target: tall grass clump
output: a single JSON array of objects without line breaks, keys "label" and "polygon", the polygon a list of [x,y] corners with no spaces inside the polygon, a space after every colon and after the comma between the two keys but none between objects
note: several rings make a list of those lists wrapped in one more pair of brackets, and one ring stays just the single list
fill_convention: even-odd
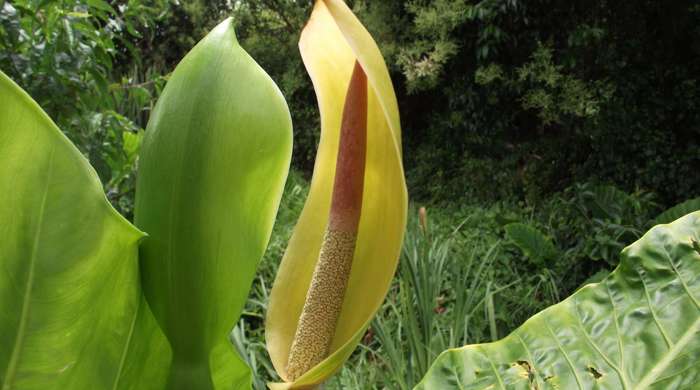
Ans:
[{"label": "tall grass clump", "polygon": [[[376,337],[373,353],[375,359],[384,369],[378,370],[381,382],[394,388],[412,389],[440,352],[449,347],[460,345],[472,338],[483,338],[484,324],[495,323],[492,311],[484,310],[490,297],[498,291],[488,271],[499,252],[499,243],[466,240],[460,230],[461,224],[450,231],[433,226],[427,218],[413,218],[406,236],[397,281],[384,307],[383,313],[375,319],[370,330]],[[469,248],[459,245],[469,241]]]}]

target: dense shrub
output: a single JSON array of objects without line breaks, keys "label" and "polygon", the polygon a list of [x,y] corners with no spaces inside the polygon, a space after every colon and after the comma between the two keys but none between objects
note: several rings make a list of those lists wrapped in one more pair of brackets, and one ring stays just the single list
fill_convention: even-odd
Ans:
[{"label": "dense shrub", "polygon": [[[679,1],[672,4],[644,1],[633,4],[619,2],[491,1],[437,0],[375,3],[356,1],[356,8],[370,21],[369,28],[377,31],[394,70],[400,94],[408,154],[406,164],[420,196],[429,199],[483,191],[485,185],[493,192],[487,198],[509,195],[533,201],[579,181],[594,180],[612,182],[630,192],[640,188],[660,193],[659,201],[667,205],[697,195],[700,175],[694,174],[699,168],[700,123],[697,75],[700,71],[700,8],[693,1]],[[378,26],[370,22],[388,13],[398,23]],[[495,177],[490,183],[481,179],[485,176]]]},{"label": "dense shrub", "polygon": [[0,2],[0,68],[32,96],[66,134],[90,160],[105,184],[110,199],[125,215],[130,215],[133,204],[134,172],[136,156],[143,130],[155,99],[164,81],[157,71],[143,67],[142,54],[131,42],[145,38],[140,31],[148,31],[159,16],[167,2],[146,2],[131,1],[127,4],[112,5],[101,0],[87,2],[76,0],[58,2],[54,1],[17,0],[10,2]]},{"label": "dense shrub", "polygon": [[[700,72],[700,7],[688,0],[664,4],[649,0],[630,5],[624,2],[485,0],[381,1],[354,0],[351,5],[379,43],[394,78],[401,110],[409,185],[414,198],[424,200],[523,199],[532,205],[578,181],[608,181],[627,191],[642,189],[658,193],[660,204],[668,205],[698,195],[700,160],[700,115],[697,76]],[[240,41],[279,84],[289,102],[295,125],[294,166],[309,174],[318,140],[319,120],[313,90],[297,52],[298,35],[310,11],[312,3],[288,0],[264,1],[114,2],[95,1],[43,2],[20,0],[2,3],[0,13],[0,67],[33,95],[94,163],[106,183],[129,161],[122,149],[123,128],[132,133],[145,126],[150,108],[169,69],[209,29],[226,15],[234,15]],[[130,193],[128,186],[111,185],[114,194]],[[114,203],[128,205],[128,198]],[[105,156],[103,148],[114,149]]]}]

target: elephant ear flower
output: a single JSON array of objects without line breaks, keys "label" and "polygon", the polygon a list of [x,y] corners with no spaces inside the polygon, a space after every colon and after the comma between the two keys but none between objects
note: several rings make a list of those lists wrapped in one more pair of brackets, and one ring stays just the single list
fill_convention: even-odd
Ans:
[{"label": "elephant ear flower", "polygon": [[271,294],[266,323],[267,346],[275,369],[285,382],[269,384],[275,390],[312,387],[323,382],[339,369],[352,352],[384,299],[397,265],[406,222],[407,198],[401,155],[400,123],[396,98],[388,71],[376,43],[342,0],[318,0],[301,36],[299,46],[303,60],[315,88],[321,116],[321,136],[309,195],[280,266]]}]

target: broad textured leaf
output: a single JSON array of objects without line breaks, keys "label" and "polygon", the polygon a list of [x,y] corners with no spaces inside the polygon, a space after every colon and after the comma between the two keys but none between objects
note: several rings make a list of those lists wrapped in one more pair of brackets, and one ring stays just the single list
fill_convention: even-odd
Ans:
[{"label": "broad textured leaf", "polygon": [[629,202],[629,195],[614,186],[608,185],[594,186],[591,191],[584,194],[585,203],[587,207],[592,213],[595,218],[606,219],[615,219],[620,218],[624,205]]},{"label": "broad textured leaf", "polygon": [[677,205],[676,205],[665,211],[655,218],[654,223],[657,224],[665,224],[670,223],[675,220],[689,213],[700,210],[700,197],[687,200]]},{"label": "broad textured leaf", "polygon": [[376,43],[342,0],[317,1],[309,21],[303,30],[299,45],[303,60],[314,84],[321,116],[321,136],[308,198],[288,246],[272,289],[266,324],[267,347],[276,370],[286,381],[288,356],[318,257],[328,219],[339,144],[339,137],[344,101],[355,62],[359,63],[366,74],[368,82],[367,121],[367,149],[361,217],[349,282],[331,348],[331,355],[295,381],[270,385],[276,389],[296,388],[321,383],[337,371],[352,352],[384,298],[396,268],[406,223],[407,197],[401,158],[401,137],[397,102],[387,69]]},{"label": "broad textured leaf", "polygon": [[522,250],[525,255],[534,261],[540,263],[544,260],[551,259],[557,255],[557,250],[549,237],[532,226],[522,223],[512,223],[504,226],[507,237],[511,240]]},{"label": "broad textured leaf", "polygon": [[150,119],[141,150],[135,210],[136,225],[149,234],[140,251],[145,295],[174,352],[168,387],[203,390],[210,388],[225,389],[250,387],[250,372],[228,342],[228,334],[240,315],[253,279],[256,267],[267,245],[289,167],[292,143],[291,118],[282,94],[272,80],[238,44],[231,19],[227,19],[208,34],[178,65],[169,80]]},{"label": "broad textured leaf", "polygon": [[86,160],[34,101],[0,71],[0,222],[0,368],[0,386],[3,390],[92,389],[156,389],[163,374],[162,360],[150,352],[167,346],[146,306],[141,304],[137,258],[137,245],[143,234],[132,226],[113,209],[105,198],[99,179]]},{"label": "broad textured leaf", "polygon": [[635,243],[623,250],[620,264],[614,272],[600,283],[585,286],[564,301],[537,314],[504,339],[493,343],[473,345],[447,351],[440,355],[417,389],[615,389],[640,390],[697,389],[700,381],[700,250],[696,244],[700,239],[700,212],[696,212],[667,225],[656,226]]}]

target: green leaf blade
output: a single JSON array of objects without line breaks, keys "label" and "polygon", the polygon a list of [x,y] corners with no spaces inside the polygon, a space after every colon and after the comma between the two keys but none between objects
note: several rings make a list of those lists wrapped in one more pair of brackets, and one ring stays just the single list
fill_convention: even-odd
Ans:
[{"label": "green leaf blade", "polygon": [[587,285],[562,302],[539,313],[504,339],[493,343],[473,345],[446,351],[439,357],[416,389],[480,389],[485,387],[516,389],[670,389],[693,388],[700,379],[700,369],[697,365],[700,349],[700,255],[691,244],[700,237],[700,212],[688,215],[669,225],[656,226],[638,241],[623,251],[620,266],[600,283]]},{"label": "green leaf blade", "polygon": [[232,22],[229,18],[213,30],[185,57],[172,74],[151,117],[141,149],[135,212],[136,225],[150,234],[140,251],[145,292],[148,302],[173,349],[173,363],[170,383],[189,388],[207,389],[215,385],[211,378],[243,378],[250,373],[226,374],[212,372],[213,367],[241,367],[241,364],[224,364],[219,360],[235,362],[240,360],[233,351],[219,348],[236,322],[242,310],[259,261],[267,245],[287,174],[291,157],[291,118],[282,94],[271,79],[237,43]]},{"label": "green leaf blade", "polygon": [[[86,160],[31,98],[0,71],[0,186],[3,190],[0,196],[0,290],[0,388],[6,390],[114,388],[123,374],[120,367],[136,334],[131,331],[141,298],[137,259],[137,245],[143,234],[131,225],[114,210],[105,198],[99,179]],[[139,364],[143,365],[149,355],[142,355]]]}]

